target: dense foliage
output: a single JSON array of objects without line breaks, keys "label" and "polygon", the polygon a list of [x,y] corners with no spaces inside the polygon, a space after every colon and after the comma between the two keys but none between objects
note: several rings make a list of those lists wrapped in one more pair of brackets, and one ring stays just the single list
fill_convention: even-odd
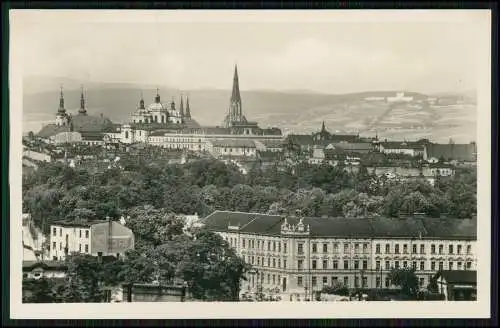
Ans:
[{"label": "dense foliage", "polygon": [[59,163],[44,164],[37,170],[23,177],[23,206],[25,211],[29,211],[39,227],[45,221],[44,231],[54,219],[86,220],[108,216],[114,218],[137,213],[138,209],[148,205],[168,213],[206,215],[217,209],[281,214],[295,213],[298,208],[307,216],[335,216],[358,217],[381,215],[395,217],[403,213],[423,213],[436,217],[445,214],[451,217],[464,218],[471,217],[476,211],[476,176],[473,170],[458,170],[454,177],[438,179],[433,187],[424,178],[405,182],[370,175],[362,166],[357,173],[350,173],[337,167],[301,165],[297,167],[282,168],[277,166],[265,167],[256,162],[245,176],[235,165],[213,160],[198,160],[184,165],[151,163],[133,167],[102,169],[98,170],[84,166],[72,168]]}]

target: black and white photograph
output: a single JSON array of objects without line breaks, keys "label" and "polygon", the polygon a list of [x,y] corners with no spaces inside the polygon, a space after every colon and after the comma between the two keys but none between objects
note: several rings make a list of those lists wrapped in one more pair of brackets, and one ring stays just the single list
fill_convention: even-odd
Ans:
[{"label": "black and white photograph", "polygon": [[294,11],[112,10],[10,10],[10,195],[11,311],[19,318],[90,318],[259,317],[488,317],[490,312],[490,217],[491,13],[487,10]]}]

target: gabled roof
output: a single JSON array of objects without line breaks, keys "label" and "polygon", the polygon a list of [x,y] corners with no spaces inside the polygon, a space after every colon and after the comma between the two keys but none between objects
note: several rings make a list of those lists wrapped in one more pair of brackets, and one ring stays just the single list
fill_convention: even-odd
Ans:
[{"label": "gabled roof", "polygon": [[105,220],[97,220],[82,222],[71,221],[65,220],[60,220],[58,221],[54,221],[51,226],[71,227],[77,227],[88,228],[95,224],[103,223],[107,223],[109,221]]},{"label": "gabled roof", "polygon": [[50,269],[55,270],[59,269],[64,270],[68,267],[67,266],[64,262],[58,261],[23,261],[22,268],[23,266],[23,270],[32,270],[38,267],[40,267],[44,269]]},{"label": "gabled roof", "polygon": [[477,284],[477,272],[475,271],[463,270],[444,270],[439,273],[438,276],[442,277],[447,283],[454,284]]},{"label": "gabled roof", "polygon": [[286,137],[286,141],[285,144],[290,141],[291,141],[294,143],[302,146],[307,145],[312,145],[314,144],[313,137],[310,135],[301,135],[291,134]]},{"label": "gabled roof", "polygon": [[345,142],[341,142],[337,143],[334,143],[333,146],[341,148],[348,152],[364,151],[368,151],[372,150],[372,144],[370,143],[365,143],[359,142],[355,143]]},{"label": "gabled roof", "polygon": [[381,142],[381,145],[386,149],[413,149],[422,150],[424,146],[420,143],[414,142],[408,142],[402,141],[404,142],[394,141],[384,141],[386,142]]},{"label": "gabled roof", "polygon": [[[303,218],[303,223],[310,226],[310,237],[319,237],[358,238],[404,238],[445,239],[475,240],[477,236],[476,220],[466,219],[436,219],[412,217],[408,218],[388,218],[384,217],[366,218],[309,218]],[[272,235],[278,236],[284,217],[257,213],[251,213],[224,211],[215,211],[203,220],[207,228],[216,231],[227,231],[229,225],[238,226],[241,233]],[[299,219],[292,217],[287,217],[288,224],[297,224]]]}]

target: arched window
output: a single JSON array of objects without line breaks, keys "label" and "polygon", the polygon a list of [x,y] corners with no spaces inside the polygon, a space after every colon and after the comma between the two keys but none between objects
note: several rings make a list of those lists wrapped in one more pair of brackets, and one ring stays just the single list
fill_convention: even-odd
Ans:
[{"label": "arched window", "polygon": [[128,131],[125,131],[125,139],[128,139],[129,138],[129,134]]}]

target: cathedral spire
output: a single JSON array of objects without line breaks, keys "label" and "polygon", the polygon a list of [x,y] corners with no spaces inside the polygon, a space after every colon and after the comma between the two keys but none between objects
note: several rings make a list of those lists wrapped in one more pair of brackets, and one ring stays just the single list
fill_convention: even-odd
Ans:
[{"label": "cathedral spire", "polygon": [[181,93],[180,102],[180,110],[179,108],[180,116],[183,117],[184,117],[184,107],[183,100],[183,96]]},{"label": "cathedral spire", "polygon": [[237,65],[235,65],[233,81],[233,85],[232,92],[231,101],[240,102],[241,102],[240,92],[239,87],[239,80],[238,76]]},{"label": "cathedral spire", "polygon": [[60,90],[60,101],[59,106],[58,113],[64,114],[65,112],[64,101],[63,86],[61,83]]},{"label": "cathedral spire", "polygon": [[225,122],[226,127],[232,126],[233,122],[239,122],[243,121],[241,98],[239,87],[239,79],[238,74],[237,65],[235,65],[233,81],[233,85],[228,114],[226,117]]},{"label": "cathedral spire", "polygon": [[80,104],[80,108],[78,112],[81,115],[86,115],[87,111],[86,110],[85,103],[85,99],[83,85],[81,85],[81,95]]},{"label": "cathedral spire", "polygon": [[141,110],[145,109],[143,94],[143,92],[141,92],[141,96],[139,105],[139,109],[143,109]]},{"label": "cathedral spire", "polygon": [[186,96],[186,118],[191,119],[191,114],[190,109],[189,98],[190,97]]},{"label": "cathedral spire", "polygon": [[172,97],[171,106],[171,110],[174,111],[175,111],[175,100],[173,96]]},{"label": "cathedral spire", "polygon": [[322,123],[322,125],[321,132],[325,132],[326,131],[325,122],[324,120]]},{"label": "cathedral spire", "polygon": [[160,103],[160,101],[159,88],[156,89],[155,103]]}]

